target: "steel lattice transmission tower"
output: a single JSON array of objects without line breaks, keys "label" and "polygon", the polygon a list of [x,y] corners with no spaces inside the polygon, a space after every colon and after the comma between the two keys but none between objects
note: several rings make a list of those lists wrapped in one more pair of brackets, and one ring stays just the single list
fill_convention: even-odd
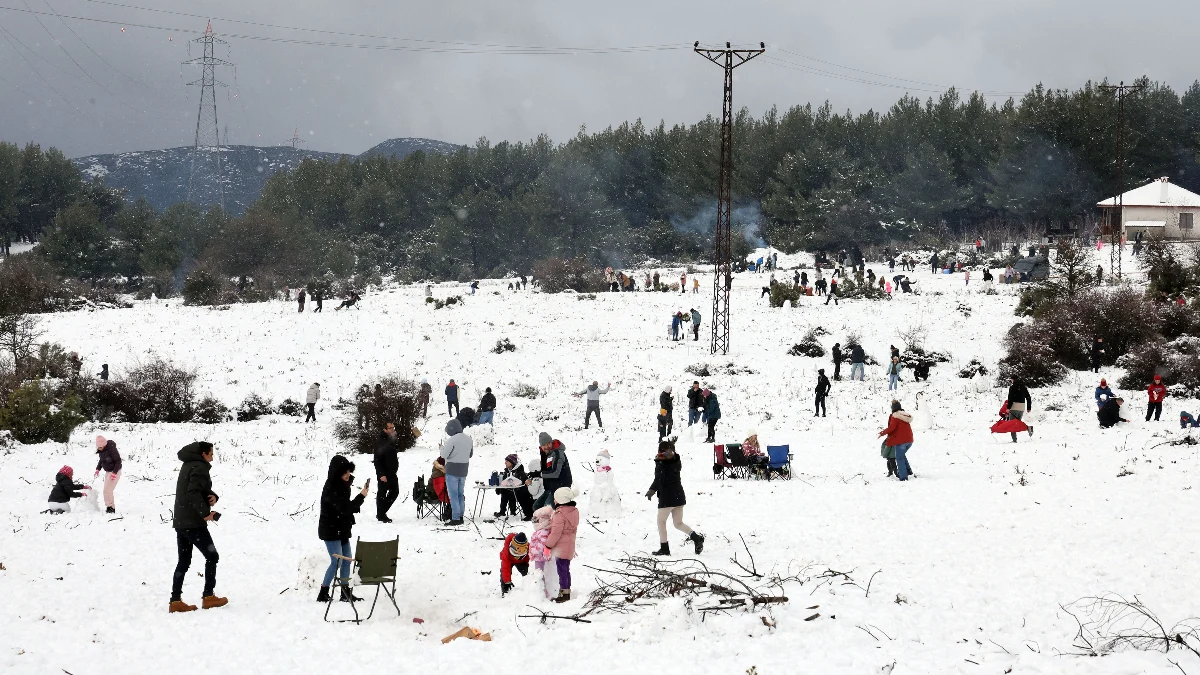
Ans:
[{"label": "steel lattice transmission tower", "polygon": [[217,66],[234,66],[230,62],[214,57],[214,45],[228,43],[214,37],[210,20],[203,36],[192,41],[202,45],[204,56],[183,62],[183,65],[199,65],[201,69],[201,78],[187,84],[191,86],[199,86],[201,90],[187,195],[187,201],[199,205],[216,204],[224,208],[225,200],[225,179],[215,91],[217,86],[227,86],[216,79],[215,74]]},{"label": "steel lattice transmission tower", "polygon": [[1144,88],[1141,84],[1125,85],[1123,81],[1118,85],[1101,85],[1097,88],[1103,92],[1116,94],[1118,110],[1118,124],[1116,145],[1117,193],[1113,201],[1113,207],[1107,214],[1110,243],[1110,279],[1121,280],[1122,274],[1124,235],[1123,194],[1126,190],[1124,177],[1125,151],[1125,114],[1124,105],[1126,96],[1131,93],[1138,93]]},{"label": "steel lattice transmission tower", "polygon": [[727,42],[724,49],[702,48],[698,41],[694,45],[694,51],[724,69],[723,110],[721,132],[720,163],[716,223],[714,229],[714,288],[711,353],[727,354],[729,350],[729,304],[732,281],[731,258],[731,203],[733,160],[733,107],[732,98],[733,70],[765,52],[765,44],[760,42],[760,49],[735,49]]}]

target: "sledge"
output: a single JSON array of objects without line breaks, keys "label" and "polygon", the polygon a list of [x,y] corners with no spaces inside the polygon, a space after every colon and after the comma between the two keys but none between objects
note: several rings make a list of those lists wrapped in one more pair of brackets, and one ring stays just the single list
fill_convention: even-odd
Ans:
[{"label": "sledge", "polygon": [[1006,420],[1000,420],[991,426],[991,433],[1013,433],[1023,431],[1027,431],[1029,427],[1024,421],[1017,419],[1010,419]]}]

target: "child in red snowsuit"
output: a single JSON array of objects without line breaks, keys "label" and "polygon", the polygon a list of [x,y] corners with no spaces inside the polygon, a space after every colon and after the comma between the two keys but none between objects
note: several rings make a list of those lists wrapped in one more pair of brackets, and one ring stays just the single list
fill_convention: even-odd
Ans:
[{"label": "child in red snowsuit", "polygon": [[514,587],[511,580],[512,569],[515,567],[522,576],[527,576],[529,568],[529,543],[525,533],[509,533],[506,538],[500,554],[501,564],[501,584],[502,596]]}]

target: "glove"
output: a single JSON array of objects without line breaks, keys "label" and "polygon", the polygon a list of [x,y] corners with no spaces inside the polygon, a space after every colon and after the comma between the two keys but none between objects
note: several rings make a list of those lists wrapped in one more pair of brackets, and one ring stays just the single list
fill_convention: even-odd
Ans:
[{"label": "glove", "polygon": [[645,493],[647,500],[651,500],[654,494],[654,490],[650,490]]},{"label": "glove", "polygon": [[513,584],[509,582],[501,582],[501,586],[502,596],[509,592],[513,588]]}]

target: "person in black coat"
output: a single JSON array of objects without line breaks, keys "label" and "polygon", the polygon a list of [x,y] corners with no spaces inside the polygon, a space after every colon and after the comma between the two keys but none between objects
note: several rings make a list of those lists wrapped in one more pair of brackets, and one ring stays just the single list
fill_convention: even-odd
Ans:
[{"label": "person in black coat", "polygon": [[668,517],[672,518],[674,527],[688,535],[688,539],[694,543],[696,555],[702,553],[705,537],[683,523],[683,509],[686,503],[686,498],[681,482],[681,461],[675,450],[675,437],[659,441],[659,451],[655,458],[654,480],[646,494],[648,501],[658,494],[658,507],[657,522],[660,540],[660,549],[653,555],[670,555],[666,524]]},{"label": "person in black coat", "polygon": [[497,404],[497,400],[490,387],[485,389],[485,393],[481,398],[478,408],[479,424],[492,424],[494,414]]},{"label": "person in black coat", "polygon": [[305,303],[307,296],[305,289],[300,289],[299,293],[297,294],[298,312],[303,314],[305,306]]},{"label": "person in black coat", "polygon": [[826,416],[826,407],[825,400],[831,390],[831,383],[823,369],[818,369],[818,381],[815,390],[815,406],[814,417],[818,415],[822,417]]},{"label": "person in black coat", "polygon": [[1102,337],[1096,337],[1094,340],[1091,352],[1091,364],[1095,374],[1096,372],[1097,374],[1103,358],[1106,353],[1105,345]]},{"label": "person in black coat", "polygon": [[48,498],[48,513],[59,513],[70,512],[70,499],[75,498],[83,497],[82,490],[88,490],[89,486],[73,482],[73,468],[69,466],[63,466],[55,476],[55,485]]},{"label": "person in black coat", "polygon": [[668,386],[660,393],[659,402],[659,413],[657,418],[659,439],[665,438],[670,435],[673,424],[673,403],[672,388]]},{"label": "person in black coat", "polygon": [[[349,541],[355,521],[354,514],[359,512],[369,490],[369,478],[353,501],[350,496],[355,465],[339,453],[331,459],[326,479],[321,493],[318,529],[318,535],[325,544],[330,557],[330,563],[325,573],[318,597],[318,602],[330,601],[329,589],[340,563],[340,579],[350,578],[352,552]],[[351,601],[360,599],[353,596],[349,587],[342,585],[340,601]]]},{"label": "person in black coat", "polygon": [[694,381],[692,387],[688,389],[687,393],[688,405],[688,426],[692,425],[696,422],[700,420],[702,411],[704,406],[702,390],[698,381]]},{"label": "person in black coat", "polygon": [[1120,416],[1120,408],[1123,403],[1123,399],[1119,397],[1107,399],[1100,408],[1097,414],[1101,428],[1109,428],[1116,425],[1119,422],[1128,422],[1128,420]]},{"label": "person in black coat", "polygon": [[388,523],[393,521],[388,517],[387,512],[399,496],[399,483],[397,475],[398,467],[398,448],[396,440],[396,432],[394,423],[388,421],[379,435],[376,444],[373,461],[379,484],[377,494],[377,519],[382,522]]},{"label": "person in black coat", "polygon": [[[1031,397],[1027,388],[1019,377],[1014,377],[1010,379],[1010,387],[1008,391],[1008,397],[1006,401],[1010,419],[1022,419],[1023,415],[1032,408],[1032,404]],[[1033,426],[1028,426],[1028,435],[1033,436]],[[1016,432],[1010,432],[1014,443],[1016,440]]]},{"label": "person in black coat", "polygon": [[833,379],[840,382],[840,366],[843,360],[843,354],[839,343],[835,343],[832,349],[832,358],[834,366],[834,372]]},{"label": "person in black coat", "polygon": [[505,457],[505,470],[501,472],[499,477],[502,485],[506,479],[512,478],[520,482],[521,486],[516,489],[496,489],[501,499],[500,510],[494,514],[498,519],[510,513],[515,516],[517,512],[517,505],[520,505],[523,521],[532,521],[533,500],[528,490],[524,486],[529,477],[517,455],[513,453]]}]

